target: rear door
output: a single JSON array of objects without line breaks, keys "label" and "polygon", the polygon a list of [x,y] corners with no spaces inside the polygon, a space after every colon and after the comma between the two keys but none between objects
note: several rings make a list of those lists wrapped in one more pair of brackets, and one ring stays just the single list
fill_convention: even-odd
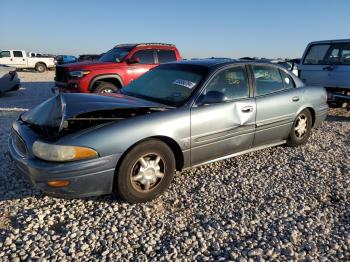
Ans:
[{"label": "rear door", "polygon": [[128,65],[127,74],[128,76],[126,80],[128,80],[123,84],[127,85],[128,84],[135,79],[136,79],[157,65],[156,63],[155,54],[155,49],[142,49],[144,50],[139,50],[134,53],[131,57],[130,60],[137,59],[135,58],[139,59],[139,63],[130,64]]},{"label": "rear door", "polygon": [[251,66],[255,87],[256,104],[257,108],[256,123],[256,131],[254,141],[254,146],[259,146],[269,144],[277,143],[287,138],[297,113],[302,104],[303,97],[302,96],[303,92],[301,88],[296,88],[293,79],[287,72],[270,65],[265,65],[257,64]]},{"label": "rear door", "polygon": [[[215,74],[206,86],[196,103],[191,109],[191,165],[195,165],[242,151],[251,148],[254,136],[256,111],[255,100],[251,93],[246,68],[243,64],[239,66],[231,66],[220,71]],[[200,100],[209,92],[214,92],[225,95],[225,99],[221,102],[201,104]]]},{"label": "rear door", "polygon": [[26,57],[23,51],[18,51],[14,50],[13,52],[12,50],[13,56],[13,64],[15,67],[22,68],[27,66]]}]

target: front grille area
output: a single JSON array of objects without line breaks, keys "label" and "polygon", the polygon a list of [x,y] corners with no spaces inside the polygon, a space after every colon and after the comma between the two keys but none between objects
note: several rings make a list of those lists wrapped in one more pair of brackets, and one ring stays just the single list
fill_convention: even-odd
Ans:
[{"label": "front grille area", "polygon": [[56,66],[56,72],[55,81],[60,82],[68,82],[68,70],[66,68],[58,66]]},{"label": "front grille area", "polygon": [[28,152],[27,149],[27,148],[24,142],[20,136],[15,132],[13,134],[13,140],[16,147],[17,151],[23,155],[24,156],[26,156]]}]

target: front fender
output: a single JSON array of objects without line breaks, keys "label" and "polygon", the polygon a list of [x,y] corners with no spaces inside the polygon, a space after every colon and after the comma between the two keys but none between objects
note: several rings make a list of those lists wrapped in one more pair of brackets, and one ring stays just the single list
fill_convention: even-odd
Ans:
[{"label": "front fender", "polygon": [[86,146],[95,149],[102,156],[106,156],[114,154],[122,154],[132,146],[138,142],[147,138],[160,136],[163,137],[168,137],[175,141],[180,147],[182,151],[189,150],[190,146],[189,142],[190,136],[190,111],[186,108],[178,108],[165,111],[157,112],[152,113],[120,120],[103,125],[97,126],[68,135],[60,139],[56,144],[62,144],[82,146]]}]

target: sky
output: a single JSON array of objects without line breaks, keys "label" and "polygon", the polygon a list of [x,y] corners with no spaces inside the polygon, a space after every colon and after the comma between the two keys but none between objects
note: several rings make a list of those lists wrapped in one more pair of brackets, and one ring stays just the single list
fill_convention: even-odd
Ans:
[{"label": "sky", "polygon": [[0,34],[0,50],[17,49],[41,53],[62,54],[70,54],[74,55],[105,52],[117,44],[145,42],[162,42],[175,44],[184,58],[219,57],[239,58],[244,56],[276,58],[281,57],[297,58],[301,56],[309,41],[350,38],[350,0],[207,0],[177,0],[173,1],[159,0],[148,1],[136,0],[132,1],[104,0],[31,0],[1,0],[0,22],[2,34]]}]

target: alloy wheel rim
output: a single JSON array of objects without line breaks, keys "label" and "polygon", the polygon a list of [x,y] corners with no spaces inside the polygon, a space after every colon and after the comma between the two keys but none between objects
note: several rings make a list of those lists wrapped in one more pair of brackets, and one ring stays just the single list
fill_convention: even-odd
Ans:
[{"label": "alloy wheel rim", "polygon": [[131,177],[131,181],[132,185],[137,191],[144,192],[148,192],[152,190],[157,187],[164,176],[165,169],[165,165],[164,161],[161,156],[155,153],[151,153],[143,156],[138,159],[135,163],[132,169]]},{"label": "alloy wheel rim", "polygon": [[294,130],[295,132],[296,137],[300,139],[300,138],[304,137],[307,131],[308,123],[306,115],[302,114],[303,115],[299,115],[295,124]]}]

